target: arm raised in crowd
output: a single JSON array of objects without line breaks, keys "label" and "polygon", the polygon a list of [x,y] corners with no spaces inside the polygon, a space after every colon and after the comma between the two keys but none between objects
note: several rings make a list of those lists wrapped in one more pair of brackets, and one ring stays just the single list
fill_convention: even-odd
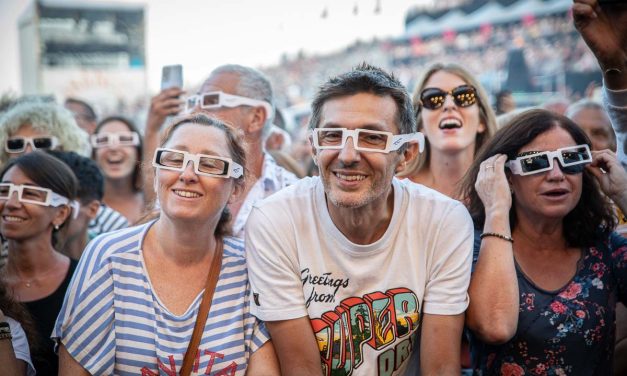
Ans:
[{"label": "arm raised in crowd", "polygon": [[143,172],[144,186],[144,196],[145,202],[148,208],[154,202],[156,195],[153,188],[154,172],[152,165],[153,154],[159,143],[159,137],[160,131],[167,117],[176,115],[182,111],[183,107],[183,101],[179,98],[184,92],[181,88],[173,87],[162,91],[151,99],[151,103],[146,123],[144,138],[143,157],[144,165]]},{"label": "arm raised in crowd", "polygon": [[603,72],[605,85],[612,90],[627,89],[627,8],[626,4],[600,6],[598,0],[574,0],[573,11],[575,26],[597,59]]},{"label": "arm raised in crowd", "polygon": [[[482,240],[478,259],[471,280],[469,289],[470,301],[466,314],[466,325],[483,341],[490,344],[498,344],[506,342],[515,334],[517,328],[519,300],[518,295],[518,285],[513,254],[513,243],[497,236],[486,236]],[[511,238],[511,232],[509,220],[509,213],[512,203],[512,199],[504,167],[507,157],[503,155],[496,155],[482,161],[475,185],[478,194],[485,207],[485,222],[483,230],[484,234],[490,233],[503,235]]]}]

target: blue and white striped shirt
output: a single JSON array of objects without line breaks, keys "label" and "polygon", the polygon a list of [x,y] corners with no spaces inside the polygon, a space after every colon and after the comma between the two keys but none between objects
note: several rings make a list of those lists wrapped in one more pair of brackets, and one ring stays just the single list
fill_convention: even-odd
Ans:
[{"label": "blue and white striped shirt", "polygon": [[[184,354],[190,341],[202,295],[198,295],[186,313],[180,316],[170,313],[158,299],[147,275],[141,250],[143,239],[153,222],[101,235],[89,244],[82,256],[67,293],[53,332],[52,337],[62,342],[72,357],[93,375],[178,375]],[[265,326],[249,313],[249,287],[243,241],[228,236],[224,241],[223,263],[205,328],[198,351],[199,357],[192,371],[193,375],[225,374],[244,375],[250,355],[270,339]]]}]

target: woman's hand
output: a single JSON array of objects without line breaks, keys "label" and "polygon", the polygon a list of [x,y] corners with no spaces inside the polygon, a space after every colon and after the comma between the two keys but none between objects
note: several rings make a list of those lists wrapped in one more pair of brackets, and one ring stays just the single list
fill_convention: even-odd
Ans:
[{"label": "woman's hand", "polygon": [[596,178],[603,192],[624,212],[626,212],[627,206],[627,173],[619,162],[615,153],[607,149],[599,151],[592,151],[592,163],[587,168]]},{"label": "woman's hand", "polygon": [[481,163],[479,172],[475,184],[475,188],[480,198],[484,205],[487,217],[491,213],[496,212],[500,212],[504,214],[508,214],[512,204],[512,198],[509,186],[505,172],[505,163],[507,160],[507,156],[503,154],[497,154],[487,159]]}]

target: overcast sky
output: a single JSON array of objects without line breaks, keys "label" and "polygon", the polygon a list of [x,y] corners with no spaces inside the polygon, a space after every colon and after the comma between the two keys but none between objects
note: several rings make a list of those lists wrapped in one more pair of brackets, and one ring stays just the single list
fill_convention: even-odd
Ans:
[{"label": "overcast sky", "polygon": [[[183,64],[185,81],[193,84],[203,80],[213,68],[224,63],[236,63],[252,66],[276,64],[283,53],[293,55],[301,49],[307,52],[328,52],[340,49],[358,39],[369,40],[375,35],[381,38],[403,35],[405,13],[412,5],[432,2],[432,0],[380,0],[381,12],[375,15],[376,0],[148,0],[141,2],[134,0],[120,0],[116,2],[146,3],[147,20],[146,45],[149,89],[153,92],[158,90],[162,64]],[[0,61],[0,93],[10,90],[21,94],[19,51],[17,20],[29,4],[30,0],[0,0],[0,50],[2,54]],[[324,19],[320,16],[326,7],[329,15]],[[355,6],[359,11],[354,14]],[[91,0],[82,0],[82,4]]]}]

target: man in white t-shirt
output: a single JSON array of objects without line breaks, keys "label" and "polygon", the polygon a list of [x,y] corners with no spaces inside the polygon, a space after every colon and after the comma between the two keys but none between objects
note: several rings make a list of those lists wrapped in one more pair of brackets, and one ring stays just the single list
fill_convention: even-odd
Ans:
[{"label": "man in white t-shirt", "polygon": [[312,105],[311,142],[320,177],[305,179],[254,205],[246,227],[246,249],[253,299],[251,312],[266,322],[285,375],[385,375],[416,374],[419,363],[423,375],[460,375],[460,343],[465,311],[468,304],[467,289],[470,277],[472,242],[472,225],[470,217],[462,204],[420,185],[396,179],[394,175],[424,144],[423,135],[417,132],[411,100],[405,88],[392,76],[377,68],[364,64],[352,71],[331,79],[321,87]]}]

